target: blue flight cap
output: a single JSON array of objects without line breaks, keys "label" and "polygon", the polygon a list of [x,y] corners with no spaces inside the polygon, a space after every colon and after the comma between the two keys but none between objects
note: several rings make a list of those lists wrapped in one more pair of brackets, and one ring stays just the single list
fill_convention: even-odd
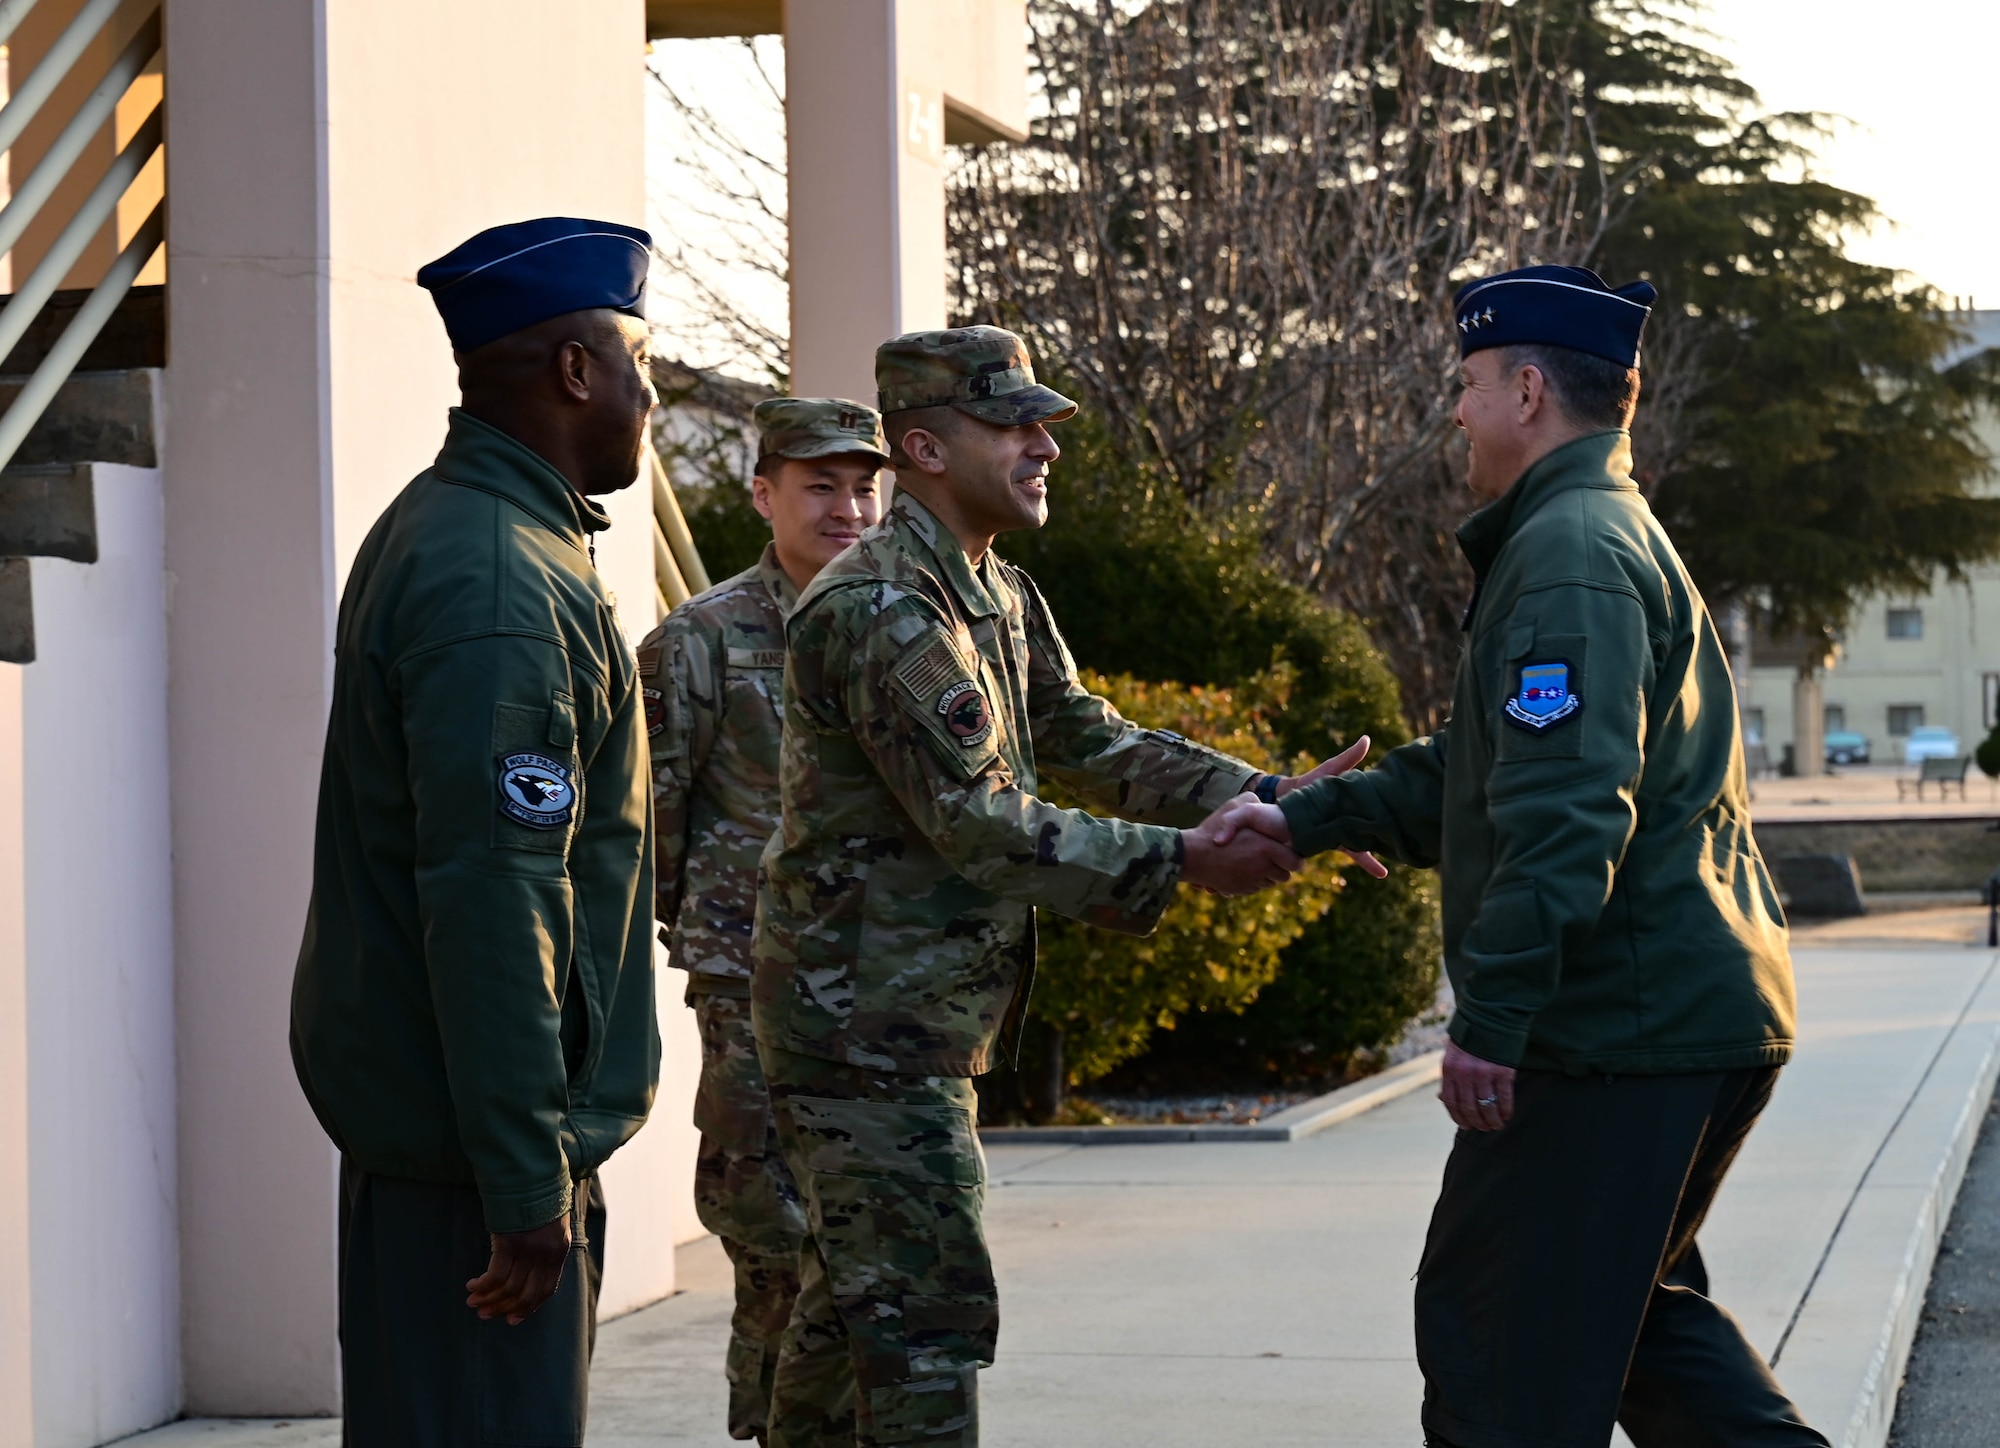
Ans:
[{"label": "blue flight cap", "polygon": [[647,231],[614,223],[562,217],[548,217],[495,227],[481,232],[417,272],[416,282],[431,292],[454,351],[464,353],[553,317],[581,310],[607,308],[642,318],[651,239]]},{"label": "blue flight cap", "polygon": [[1641,333],[1657,295],[1656,288],[1642,280],[1613,290],[1594,272],[1585,268],[1545,265],[1515,270],[1466,284],[1454,295],[1454,319],[1461,335],[1461,358],[1482,349],[1529,344],[1556,345],[1595,355],[1625,367],[1638,367]]}]

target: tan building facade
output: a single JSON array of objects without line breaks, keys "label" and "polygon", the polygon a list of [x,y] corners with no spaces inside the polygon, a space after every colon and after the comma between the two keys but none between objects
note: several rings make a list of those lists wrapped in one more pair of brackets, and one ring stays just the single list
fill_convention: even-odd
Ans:
[{"label": "tan building facade", "polygon": [[[1928,593],[1917,596],[1879,596],[1866,601],[1842,639],[1834,663],[1819,682],[1820,736],[1838,730],[1856,732],[1868,739],[1874,764],[1901,763],[1911,729],[1937,725],[1951,730],[1969,755],[2000,718],[2000,561],[1973,567],[1962,584],[1940,577]],[[1802,740],[1796,696],[1797,667],[1791,663],[1758,663],[1754,660],[1745,698],[1746,730],[1759,732],[1774,766],[1790,744],[1795,760],[1811,757],[1810,739]],[[2000,346],[2000,310],[1962,313],[1975,348]],[[2000,418],[1988,415],[1980,432],[1987,451],[2000,460]],[[1987,487],[2000,495],[2000,472],[1994,473]]]},{"label": "tan building facade", "polygon": [[[126,454],[76,454],[93,562],[10,535],[26,474],[0,473],[0,637],[32,612],[30,661],[0,663],[0,1283],[0,1448],[82,1448],[188,1413],[313,1415],[337,1412],[335,1156],[296,1088],[286,1042],[290,980],[303,922],[336,606],[349,562],[381,507],[435,455],[456,390],[444,333],[414,271],[479,229],[542,213],[644,222],[643,66],[649,38],[793,26],[790,51],[824,57],[839,79],[791,70],[795,354],[799,386],[865,396],[876,341],[944,318],[941,139],[956,126],[1017,135],[1026,106],[1022,0],[710,0],[168,0],[41,0],[12,39],[8,77],[16,100],[75,25],[87,27],[68,76],[8,156],[16,196],[119,55],[147,50],[10,262],[17,292],[164,92],[165,142],[59,280],[71,289],[98,286],[164,194],[165,240],[138,279],[165,282],[162,352],[115,374],[146,417]],[[675,1244],[694,1236],[690,1111],[698,1054],[691,1018],[666,975],[660,997],[666,1056],[654,1120],[605,1172],[614,1234],[603,1306],[615,1314],[671,1292]],[[656,622],[652,509],[644,485],[617,495],[597,556],[634,640]],[[812,181],[839,159],[839,187]],[[64,391],[107,376],[84,367]]]}]

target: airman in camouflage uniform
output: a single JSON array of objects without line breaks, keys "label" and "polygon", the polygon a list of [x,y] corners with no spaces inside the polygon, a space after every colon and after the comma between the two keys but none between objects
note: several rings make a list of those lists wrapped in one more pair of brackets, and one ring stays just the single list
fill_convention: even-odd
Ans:
[{"label": "airman in camouflage uniform", "polygon": [[[999,527],[1039,526],[1044,466],[1058,454],[1041,425],[1073,415],[1076,406],[1037,382],[1021,340],[1000,328],[980,327],[899,336],[877,351],[877,379],[899,477],[890,516],[818,575],[787,620],[781,828],[766,851],[756,927],[753,1017],[786,1158],[803,1193],[812,1240],[802,1259],[803,1288],[779,1359],[770,1444],[976,1444],[975,1371],[994,1359],[998,1300],[980,1220],[985,1178],[971,1077],[993,1066],[997,1040],[1019,1024],[1034,968],[1034,906],[1130,933],[1150,932],[1184,874],[1195,882],[1193,844],[1171,825],[1192,825],[1261,777],[1247,765],[1169,733],[1138,728],[1086,689],[1035,583],[984,546]],[[976,486],[1025,510],[967,547],[940,514]],[[1035,797],[1044,770],[1128,819],[1101,819]],[[905,442],[969,428],[954,465],[912,464]],[[1022,449],[984,484],[966,482],[981,447]],[[925,408],[926,435],[895,414]]]},{"label": "airman in camouflage uniform", "polygon": [[[759,856],[777,825],[784,614],[797,599],[794,574],[806,577],[881,514],[873,470],[887,460],[875,410],[837,399],[777,399],[756,408],[760,439],[758,498],[773,509],[775,536],[756,565],[676,608],[638,650],[652,760],[657,850],[657,905],[672,964],[686,970],[702,1043],[702,1069],[693,1118],[701,1133],[695,1185],[698,1218],[720,1238],[736,1270],[736,1304],[726,1368],[730,1389],[728,1430],[735,1439],[762,1439],[779,1341],[798,1290],[798,1258],[806,1223],[797,1190],[776,1144],[770,1101],[750,1027],[750,952]],[[802,495],[788,508],[779,496],[787,489]]]}]

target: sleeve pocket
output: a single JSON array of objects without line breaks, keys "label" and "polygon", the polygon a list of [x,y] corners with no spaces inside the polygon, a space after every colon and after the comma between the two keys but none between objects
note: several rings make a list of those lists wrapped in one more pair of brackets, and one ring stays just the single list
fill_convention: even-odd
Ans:
[{"label": "sleeve pocket", "polygon": [[1495,763],[1582,758],[1585,731],[1589,726],[1588,637],[1581,635],[1536,634],[1516,653],[1513,633],[1508,638],[1509,656],[1503,671],[1504,695],[1495,734]]},{"label": "sleeve pocket", "polygon": [[[574,750],[575,722],[573,703],[562,723],[554,702],[568,697],[556,693],[550,707],[496,703],[491,737],[494,801],[492,847],[558,855],[565,854],[583,803]],[[553,742],[566,726],[570,743],[560,747]]]}]

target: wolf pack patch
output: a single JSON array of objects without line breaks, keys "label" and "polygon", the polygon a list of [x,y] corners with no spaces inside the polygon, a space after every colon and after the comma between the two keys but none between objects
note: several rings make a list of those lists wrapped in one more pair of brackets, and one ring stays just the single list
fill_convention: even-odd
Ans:
[{"label": "wolf pack patch", "polygon": [[1571,687],[1569,663],[1562,660],[1524,662],[1520,669],[1518,688],[1505,704],[1505,712],[1510,721],[1535,733],[1541,733],[1576,715],[1583,707],[1583,700]]},{"label": "wolf pack patch", "polygon": [[992,721],[986,702],[977,684],[968,679],[954,683],[944,690],[936,705],[937,711],[943,718],[949,731],[965,747],[972,747],[984,740],[991,731]]},{"label": "wolf pack patch", "polygon": [[576,793],[570,769],[565,765],[540,754],[522,753],[505,756],[500,763],[498,782],[502,813],[529,828],[550,830],[567,826],[572,819]]}]

